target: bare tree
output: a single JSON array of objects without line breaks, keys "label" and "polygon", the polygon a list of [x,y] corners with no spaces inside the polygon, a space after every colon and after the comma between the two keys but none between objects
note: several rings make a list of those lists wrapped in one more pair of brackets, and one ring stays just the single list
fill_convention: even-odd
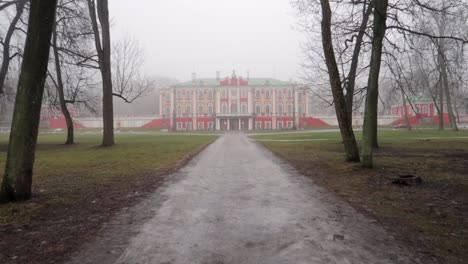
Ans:
[{"label": "bare tree", "polygon": [[6,80],[10,63],[19,53],[15,52],[14,54],[11,54],[11,42],[15,31],[19,29],[17,25],[21,18],[26,4],[29,0],[21,0],[17,1],[11,1],[7,2],[0,6],[0,10],[4,9],[11,5],[16,5],[16,13],[13,18],[9,26],[4,38],[0,39],[0,43],[1,43],[3,47],[2,58],[2,62],[0,68],[0,97],[4,95],[5,91],[4,90],[5,80]]},{"label": "bare tree", "polygon": [[5,171],[0,192],[0,202],[28,200],[31,196],[32,176],[38,130],[42,100],[49,56],[50,42],[54,23],[57,0],[36,0],[31,2],[27,36],[18,88],[12,125],[11,130]]},{"label": "bare tree", "polygon": [[[95,53],[91,49],[89,43],[93,37],[92,28],[86,15],[86,1],[82,0],[78,1],[70,1],[60,0],[58,4],[56,20],[53,33],[52,42],[52,47],[54,62],[55,74],[49,74],[49,77],[56,88],[58,101],[67,126],[67,138],[65,144],[74,144],[74,124],[69,110],[66,104],[73,104],[80,103],[89,106],[91,101],[83,99],[82,93],[86,94],[90,87],[85,87],[86,79],[89,72],[85,69],[97,70],[98,66]],[[54,96],[55,93],[48,93]],[[72,78],[74,74],[77,78]]]},{"label": "bare tree", "polygon": [[[332,2],[331,11],[337,15],[332,16],[330,26],[332,34],[333,46],[342,88],[344,90],[347,112],[350,122],[352,121],[353,113],[360,105],[363,88],[357,89],[358,83],[364,84],[363,80],[359,80],[359,76],[363,75],[367,70],[367,63],[362,63],[365,56],[363,53],[367,53],[368,39],[368,24],[371,17],[373,8],[370,0],[362,1],[346,1]],[[319,48],[317,41],[319,35],[316,27],[320,24],[313,20],[319,13],[320,1],[300,0],[293,0],[293,4],[296,8],[300,17],[299,28],[308,35],[308,39],[304,45],[303,50],[305,56],[305,60],[303,65],[304,71],[304,80],[310,83],[313,88],[314,95],[325,101],[330,105],[334,105],[334,100],[331,100],[327,97],[333,96],[316,90],[328,85],[328,68],[323,65],[325,58],[323,54],[323,49]],[[321,82],[316,80],[327,79]],[[359,103],[354,105],[355,100]]]},{"label": "bare tree", "polygon": [[333,47],[331,29],[331,17],[332,15],[329,0],[321,0],[322,14],[322,40],[323,50],[328,70],[330,80],[330,84],[333,95],[335,108],[336,113],[346,154],[346,161],[359,162],[359,153],[349,117],[351,116],[347,112],[346,101],[341,84],[340,76]]},{"label": "bare tree", "polygon": [[103,133],[102,146],[110,146],[114,145],[114,130],[113,101],[112,75],[111,62],[111,51],[110,28],[109,20],[108,1],[106,0],[97,0],[97,6],[95,0],[88,0],[89,13],[94,34],[96,50],[98,55],[98,59],[99,69],[101,73],[103,90],[102,101],[103,129]]},{"label": "bare tree", "polygon": [[382,0],[380,1],[374,1],[374,18],[373,27],[372,50],[369,75],[366,98],[365,112],[363,129],[362,150],[362,165],[369,168],[373,168],[373,149],[377,142],[377,124],[378,90],[379,78],[381,62],[383,42],[385,35],[387,14],[388,0]]},{"label": "bare tree", "polygon": [[144,61],[144,53],[136,39],[126,35],[123,39],[114,45],[112,51],[113,89],[113,95],[123,100],[127,103],[132,103],[133,101],[149,92],[153,87],[153,81],[142,73],[142,68]]}]

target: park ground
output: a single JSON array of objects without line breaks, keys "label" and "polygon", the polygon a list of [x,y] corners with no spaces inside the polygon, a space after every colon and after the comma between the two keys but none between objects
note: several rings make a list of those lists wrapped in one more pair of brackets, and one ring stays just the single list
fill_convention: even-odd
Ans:
[{"label": "park ground", "polygon": [[[381,131],[379,135],[381,148],[376,153],[376,168],[372,170],[363,169],[355,164],[345,163],[338,132],[310,131],[306,133],[257,135],[253,137],[280,157],[292,164],[303,174],[313,179],[314,183],[336,194],[362,212],[376,219],[386,228],[423,254],[432,256],[444,263],[464,263],[468,257],[466,250],[468,244],[468,131],[454,132],[446,131],[417,130],[411,131]],[[69,254],[86,242],[94,239],[97,231],[122,208],[130,207],[147,197],[162,184],[164,177],[183,165],[208,144],[214,141],[218,136],[176,134],[172,135],[152,133],[132,133],[128,131],[117,135],[117,146],[110,148],[98,148],[100,140],[99,132],[82,133],[77,136],[78,145],[63,146],[64,133],[41,133],[36,160],[36,168],[33,183],[33,199],[23,203],[0,205],[0,263],[58,263],[67,258]],[[424,182],[420,187],[401,187],[392,185],[390,179],[400,174],[414,174],[422,177]],[[4,167],[8,137],[0,134],[0,167]]]},{"label": "park ground", "polygon": [[[217,138],[216,136],[192,135],[160,135],[156,134],[142,135],[122,134],[116,136],[116,145],[109,148],[98,147],[101,138],[99,134],[78,134],[76,140],[78,144],[71,146],[64,146],[64,133],[40,133],[33,180],[33,198],[26,202],[0,205],[0,263],[52,263],[61,262],[70,253],[86,242],[93,239],[97,231],[117,212],[122,208],[132,206],[152,193],[162,184],[164,177],[183,165],[192,157]],[[8,137],[4,133],[0,138],[0,176],[2,176],[5,163]]]},{"label": "park ground", "polygon": [[[426,130],[404,131],[380,131],[379,136],[380,147],[375,154],[375,166],[373,170],[361,168],[358,164],[346,163],[340,138],[337,132],[258,135],[253,137],[277,155],[294,166],[303,174],[309,177],[318,185],[336,194],[362,212],[374,218],[390,231],[396,233],[404,242],[426,256],[431,256],[442,263],[465,263],[468,258],[468,188],[468,130],[459,132]],[[410,174],[422,177],[424,183],[419,186],[399,186],[392,184],[392,178],[403,174]],[[361,133],[357,132],[357,139],[361,139]]]}]

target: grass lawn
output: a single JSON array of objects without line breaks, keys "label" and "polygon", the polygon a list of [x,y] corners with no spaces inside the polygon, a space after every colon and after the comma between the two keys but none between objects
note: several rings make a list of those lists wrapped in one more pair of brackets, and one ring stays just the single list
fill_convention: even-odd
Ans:
[{"label": "grass lawn", "polygon": [[[116,145],[108,148],[98,147],[102,136],[81,134],[76,137],[77,144],[73,146],[62,145],[65,139],[64,134],[41,133],[39,137],[33,180],[33,198],[28,202],[0,205],[0,263],[43,263],[59,260],[94,234],[106,220],[121,208],[133,204],[146,194],[151,193],[162,183],[163,178],[203,147],[218,138],[215,136],[163,135],[138,135],[124,134],[116,135]],[[7,147],[7,135],[0,135],[0,176],[3,176]]]},{"label": "grass lawn", "polygon": [[[371,170],[362,168],[358,165],[344,162],[343,148],[338,133],[313,133],[253,136],[268,148],[294,166],[305,175],[312,178],[315,183],[335,193],[361,211],[374,217],[385,227],[398,234],[403,241],[415,247],[417,251],[429,258],[434,258],[444,263],[465,263],[468,258],[468,188],[468,131],[453,132],[449,131],[442,132],[429,130],[405,131],[388,130],[379,132],[380,148],[375,155],[375,168]],[[391,183],[392,178],[401,174],[412,174],[422,177],[424,183],[420,186],[406,187],[397,186]],[[300,140],[298,141],[277,141],[279,140]],[[359,141],[361,134],[356,132]]]}]

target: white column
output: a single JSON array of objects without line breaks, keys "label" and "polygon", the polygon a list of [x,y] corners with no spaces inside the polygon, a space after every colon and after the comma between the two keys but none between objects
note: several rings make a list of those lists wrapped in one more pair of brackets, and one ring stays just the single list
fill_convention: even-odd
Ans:
[{"label": "white column", "polygon": [[218,118],[216,118],[215,123],[215,130],[220,130],[220,119]]},{"label": "white column", "polygon": [[239,124],[238,129],[239,130],[241,130],[241,118],[238,119],[238,126]]},{"label": "white column", "polygon": [[196,105],[197,101],[197,93],[192,89],[194,91],[189,91],[193,94],[191,95],[192,97],[192,130],[196,130],[198,129],[197,122],[197,109]]},{"label": "white column", "polygon": [[232,102],[231,93],[231,89],[227,88],[227,92],[226,93],[228,101],[227,104],[227,113],[231,113],[231,100]]},{"label": "white column", "polygon": [[272,112],[272,129],[276,129],[276,109],[277,111],[276,106],[276,91],[271,90],[273,91],[271,91],[272,97],[272,109],[273,107]]},{"label": "white column", "polygon": [[175,127],[174,121],[175,123],[174,116],[175,112],[176,114],[175,103],[174,101],[175,99],[174,93],[176,92],[174,87],[170,91],[170,114],[169,112],[170,118],[170,126],[169,130],[170,130]]},{"label": "white column", "polygon": [[164,90],[162,91],[161,92],[159,96],[159,115],[162,116],[163,114],[163,99],[162,101],[163,96],[167,96],[166,90],[165,92]]},{"label": "white column", "polygon": [[248,129],[251,130],[253,129],[253,119],[254,118],[250,117],[248,123]]},{"label": "white column", "polygon": [[230,120],[228,117],[227,122],[227,129],[229,132],[230,128]]},{"label": "white column", "polygon": [[220,92],[221,91],[217,90],[215,92],[215,104],[216,106],[215,113],[221,113],[220,102],[220,96],[221,98]]},{"label": "white column", "polygon": [[252,90],[250,87],[248,90],[247,97],[248,95],[248,100],[247,111],[250,115],[251,114],[254,112],[253,101],[253,97]]},{"label": "white column", "polygon": [[294,120],[296,128],[297,127],[299,127],[299,123],[298,106],[298,94],[295,88],[294,89],[294,106],[295,120]]}]

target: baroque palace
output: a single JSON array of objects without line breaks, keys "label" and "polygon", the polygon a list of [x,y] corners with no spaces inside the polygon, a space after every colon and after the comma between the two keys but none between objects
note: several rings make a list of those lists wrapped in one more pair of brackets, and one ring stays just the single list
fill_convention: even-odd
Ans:
[{"label": "baroque palace", "polygon": [[233,72],[232,76],[221,79],[217,71],[217,78],[207,79],[197,79],[194,73],[191,81],[178,84],[160,91],[160,113],[163,122],[162,126],[172,130],[246,130],[293,129],[298,128],[306,121],[309,111],[309,89],[290,82],[286,82],[268,78],[245,78],[239,77]]}]

